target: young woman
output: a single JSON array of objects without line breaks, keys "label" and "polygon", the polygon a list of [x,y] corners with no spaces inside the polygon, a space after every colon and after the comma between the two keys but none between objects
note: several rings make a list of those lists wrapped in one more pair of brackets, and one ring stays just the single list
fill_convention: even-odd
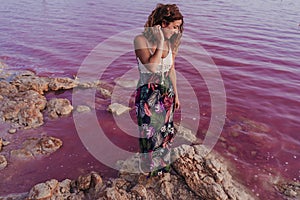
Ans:
[{"label": "young woman", "polygon": [[137,117],[140,135],[139,143],[142,156],[140,168],[143,172],[150,172],[151,176],[158,174],[165,171],[169,171],[170,167],[170,145],[175,135],[173,121],[173,112],[180,107],[176,83],[176,76],[174,62],[180,42],[183,30],[183,17],[176,4],[158,4],[149,16],[147,21],[144,26],[144,30],[142,34],[135,37],[134,42],[135,52],[138,64],[140,75],[135,101]]}]

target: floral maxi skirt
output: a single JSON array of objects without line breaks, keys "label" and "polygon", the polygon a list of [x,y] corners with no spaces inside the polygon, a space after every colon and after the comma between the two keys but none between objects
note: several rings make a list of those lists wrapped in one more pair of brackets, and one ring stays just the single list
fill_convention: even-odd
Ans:
[{"label": "floral maxi skirt", "polygon": [[135,102],[138,126],[139,128],[139,142],[141,154],[142,171],[150,172],[150,175],[155,175],[162,172],[170,170],[170,146],[175,134],[173,121],[174,103],[175,96],[172,87],[151,83],[141,86],[137,89]]}]

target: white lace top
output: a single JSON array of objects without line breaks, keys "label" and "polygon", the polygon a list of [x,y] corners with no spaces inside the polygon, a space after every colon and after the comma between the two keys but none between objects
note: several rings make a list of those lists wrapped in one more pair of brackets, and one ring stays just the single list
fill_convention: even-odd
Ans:
[{"label": "white lace top", "polygon": [[[169,50],[168,55],[164,58],[162,58],[160,63],[157,68],[156,73],[163,73],[167,72],[171,69],[172,63],[173,65],[172,51],[169,44]],[[151,73],[144,65],[137,56],[138,68],[141,74],[142,73]],[[150,53],[153,54],[151,50],[150,48]]]},{"label": "white lace top", "polygon": [[[164,73],[170,70],[173,63],[172,56],[172,52],[170,49],[168,55],[164,58],[162,58],[160,63],[157,68],[156,73],[160,73],[164,72]],[[139,58],[137,58],[138,64],[138,68],[141,74],[142,73],[153,73],[149,71],[142,63]]]},{"label": "white lace top", "polygon": [[[157,67],[156,71],[157,72],[153,73],[147,69],[143,63],[142,63],[138,57],[137,56],[138,67],[140,74],[140,78],[138,83],[138,87],[148,83],[150,78],[153,76],[151,75],[157,75],[155,76],[159,77],[160,81],[161,84],[165,84],[165,82],[167,79],[169,83],[169,80],[168,73],[171,68],[173,64],[173,60],[171,46],[169,43],[169,50],[168,54],[165,58],[161,58],[161,60]],[[153,53],[149,47],[149,49],[151,54],[153,55]]]}]

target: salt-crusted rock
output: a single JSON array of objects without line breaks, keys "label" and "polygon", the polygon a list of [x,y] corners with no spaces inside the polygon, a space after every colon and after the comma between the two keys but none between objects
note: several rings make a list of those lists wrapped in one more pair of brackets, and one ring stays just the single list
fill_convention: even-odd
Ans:
[{"label": "salt-crusted rock", "polygon": [[117,115],[120,115],[129,110],[130,110],[130,108],[121,104],[117,103],[114,103],[110,105],[109,104],[108,111]]},{"label": "salt-crusted rock", "polygon": [[198,145],[194,147],[190,146],[188,151],[186,148],[186,154],[175,160],[172,165],[177,172],[184,178],[187,184],[191,190],[204,199],[214,199],[218,200],[229,199],[245,200],[254,198],[250,196],[242,186],[233,180],[228,170],[227,169],[226,164],[222,159],[218,158],[213,153],[207,154],[201,154],[206,151],[200,149],[205,149],[205,147]]},{"label": "salt-crusted rock", "polygon": [[84,112],[88,112],[91,111],[90,107],[83,105],[79,105],[76,107],[76,111],[80,113]]},{"label": "salt-crusted rock", "polygon": [[138,184],[134,186],[131,190],[132,193],[136,195],[136,196],[141,198],[144,199],[148,199],[147,190],[142,184]]},{"label": "salt-crusted rock", "polygon": [[0,93],[3,97],[8,96],[6,97],[11,97],[15,95],[18,91],[16,87],[13,85],[3,80],[1,80],[0,83]]},{"label": "salt-crusted rock", "polygon": [[23,142],[22,147],[22,148],[14,150],[13,149],[10,153],[12,158],[26,160],[45,155],[48,155],[55,152],[56,151],[62,146],[62,142],[60,139],[52,137],[46,136],[45,137],[39,138],[29,138]]},{"label": "salt-crusted rock", "polygon": [[196,135],[192,133],[192,131],[187,128],[186,128],[181,125],[178,125],[176,124],[174,125],[177,131],[176,137],[182,138],[187,141],[193,143],[191,142],[195,142],[197,139]]},{"label": "salt-crusted rock", "polygon": [[0,137],[0,153],[2,151],[3,141],[2,137],[1,139]]},{"label": "salt-crusted rock", "polygon": [[289,182],[282,180],[277,181],[279,182],[274,183],[275,187],[276,190],[288,198],[285,199],[300,199],[300,182]]},{"label": "salt-crusted rock", "polygon": [[78,82],[76,80],[69,78],[54,78],[50,79],[49,85],[49,89],[56,91],[57,90],[66,89],[70,89],[78,86]]},{"label": "salt-crusted rock", "polygon": [[0,155],[0,170],[4,169],[7,165],[7,161],[5,157],[2,155]]},{"label": "salt-crusted rock", "polygon": [[37,127],[43,124],[43,116],[41,112],[45,108],[46,102],[46,98],[35,91],[31,90],[23,92],[14,93],[14,86],[9,86],[7,85],[6,89],[10,88],[8,92],[5,89],[1,90],[1,82],[0,84],[0,92],[2,92],[3,98],[0,104],[0,114],[5,121],[7,121],[18,124],[23,127],[28,128],[32,128]]},{"label": "salt-crusted rock", "polygon": [[58,187],[59,185],[57,180],[53,179],[49,181],[48,181],[45,183],[40,183],[36,185],[31,189],[29,193],[29,197],[28,198],[33,200],[40,200],[51,199],[55,191]]},{"label": "salt-crusted rock", "polygon": [[115,83],[120,86],[126,88],[136,88],[137,86],[138,81],[137,79],[133,80],[118,78],[114,80]]},{"label": "salt-crusted rock", "polygon": [[81,88],[94,88],[101,91],[102,97],[107,98],[111,98],[111,91],[113,90],[113,86],[99,80],[86,82],[81,82],[77,79],[73,79],[66,77],[51,78],[49,77],[40,77],[30,71],[9,71],[5,72],[4,70],[0,72],[0,119],[11,123],[18,128],[33,128],[41,126],[43,123],[43,116],[42,112],[47,105],[47,109],[51,118],[56,118],[64,115],[68,115],[73,109],[69,101],[65,99],[50,100],[47,104],[46,98],[42,95],[48,91],[64,90],[71,89],[76,87]]},{"label": "salt-crusted rock", "polygon": [[32,90],[36,91],[40,94],[45,94],[43,93],[49,90],[48,84],[49,85],[50,78],[44,77],[39,77],[34,74],[21,74],[17,76],[16,76],[12,82],[12,86],[13,85],[17,87],[19,91],[25,91]]},{"label": "salt-crusted rock", "polygon": [[49,114],[50,117],[54,118],[58,118],[60,116],[64,116],[68,115],[72,112],[73,108],[73,107],[68,99],[56,98],[55,98],[48,101],[47,106],[47,110]]},{"label": "salt-crusted rock", "polygon": [[112,95],[111,91],[108,90],[103,88],[99,88],[98,90],[100,91],[101,95],[105,98],[110,98]]},{"label": "salt-crusted rock", "polygon": [[8,133],[13,134],[17,132],[17,129],[15,128],[10,128],[8,131]]}]

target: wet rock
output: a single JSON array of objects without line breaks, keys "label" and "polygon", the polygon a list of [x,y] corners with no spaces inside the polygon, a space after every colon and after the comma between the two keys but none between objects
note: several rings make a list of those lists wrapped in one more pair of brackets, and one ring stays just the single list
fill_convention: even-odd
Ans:
[{"label": "wet rock", "polygon": [[28,193],[26,192],[27,193],[14,194],[10,194],[5,196],[1,196],[0,199],[3,200],[23,200],[27,198],[28,197]]},{"label": "wet rock", "polygon": [[226,164],[222,160],[211,153],[207,154],[203,153],[206,151],[204,147],[200,145],[195,145],[197,146],[184,147],[185,156],[182,156],[176,159],[172,165],[174,168],[185,180],[190,189],[203,199],[238,199],[242,200],[251,199],[255,199],[250,196],[242,186],[233,180],[230,174],[227,169]]},{"label": "wet rock", "polygon": [[90,112],[91,111],[90,107],[83,105],[79,105],[76,107],[76,111],[80,113],[85,112]]},{"label": "wet rock", "polygon": [[57,180],[53,179],[49,181],[48,181],[45,183],[41,183],[36,185],[30,190],[29,195],[29,199],[42,200],[46,199],[50,199],[53,195],[55,191],[59,185]]},{"label": "wet rock", "polygon": [[103,84],[104,83],[99,80],[93,81],[80,81],[80,79],[76,79],[76,80],[78,83],[78,87],[83,88],[96,88]]},{"label": "wet rock", "polygon": [[2,137],[1,139],[0,137],[0,153],[2,151],[3,141]]},{"label": "wet rock", "polygon": [[2,146],[6,146],[10,144],[10,142],[5,140],[3,140],[2,145]]},{"label": "wet rock", "polygon": [[285,196],[289,199],[300,199],[300,182],[285,182],[287,181],[280,180],[280,181],[274,184],[276,190]]},{"label": "wet rock", "polygon": [[114,103],[110,105],[109,104],[108,111],[114,114],[119,115],[124,114],[122,113],[126,112],[130,110],[130,108],[121,104],[117,103]]},{"label": "wet rock", "polygon": [[55,118],[70,114],[73,108],[68,100],[59,99],[47,101],[43,94],[48,91],[66,90],[77,87],[82,88],[95,88],[100,90],[103,95],[110,99],[113,86],[98,80],[81,83],[78,79],[73,79],[66,77],[51,78],[45,77],[40,77],[29,71],[6,71],[2,70],[0,74],[0,119],[15,125],[15,127],[28,129],[31,128],[35,128],[40,126],[44,123],[42,111],[45,109],[47,103],[47,108],[50,117]]},{"label": "wet rock", "polygon": [[12,93],[3,97],[5,98],[0,102],[0,114],[4,120],[9,122],[14,123],[26,128],[34,128],[39,126],[43,124],[43,116],[41,112],[45,107],[46,103],[46,98],[35,91],[31,90],[23,92],[19,92],[15,94]]},{"label": "wet rock", "polygon": [[108,90],[103,88],[99,88],[98,90],[100,91],[101,95],[105,98],[110,98],[112,95],[111,91]]},{"label": "wet rock", "polygon": [[240,125],[236,124],[234,125],[229,128],[229,133],[230,131],[231,136],[236,137],[238,137],[240,135],[240,131],[242,131],[242,127]]},{"label": "wet rock", "polygon": [[8,130],[8,133],[13,134],[14,134],[18,131],[16,130],[18,129],[12,128]]},{"label": "wet rock", "polygon": [[271,128],[268,125],[261,122],[259,122],[246,118],[241,118],[241,125],[243,129],[243,130],[247,131],[260,132],[270,132]]},{"label": "wet rock", "polygon": [[13,150],[10,152],[10,156],[14,159],[27,160],[33,159],[34,157],[32,153],[31,152],[31,151],[24,149],[16,149],[18,150]]},{"label": "wet rock", "polygon": [[139,197],[143,199],[148,199],[147,190],[142,184],[138,184],[134,186],[131,190],[132,193]]},{"label": "wet rock", "polygon": [[[62,141],[60,139],[52,137],[43,137],[38,141],[37,146],[41,146],[41,151],[42,149],[41,153],[45,155],[48,155],[58,150],[62,145]],[[35,153],[34,155],[36,155]]]},{"label": "wet rock", "polygon": [[[178,160],[174,165],[178,173],[165,173],[160,176],[147,178],[145,174],[136,173],[130,174],[136,178],[129,178],[129,173],[122,174],[121,170],[119,178],[105,181],[95,172],[80,176],[74,181],[67,179],[61,182],[53,179],[44,183],[38,184],[31,189],[27,199],[76,199],[80,200],[89,199],[122,199],[126,200],[147,199],[155,199],[159,200],[174,199],[233,199],[252,199],[243,188],[233,182],[230,175],[226,174],[226,170],[222,164],[213,156],[208,156],[206,150],[201,147],[190,147],[186,146],[181,152],[188,152],[188,155],[179,159],[189,159],[182,163],[182,160]],[[129,165],[137,156],[128,160],[121,163]]]},{"label": "wet rock", "polygon": [[137,79],[133,80],[130,80],[126,79],[128,80],[121,78],[117,78],[119,79],[115,79],[114,82],[118,85],[125,88],[134,88],[134,90],[137,86],[138,81]]},{"label": "wet rock", "polygon": [[72,112],[73,108],[73,107],[68,99],[59,98],[55,98],[48,101],[47,106],[47,110],[49,114],[50,117],[54,118],[58,118],[60,116],[64,116],[68,115]]},{"label": "wet rock", "polygon": [[51,90],[58,91],[56,90],[67,89],[71,89],[78,86],[78,82],[76,80],[69,78],[53,78],[51,79],[50,80],[49,85],[49,89]]},{"label": "wet rock", "polygon": [[23,91],[33,90],[38,92],[40,94],[45,94],[43,93],[49,90],[48,84],[49,85],[50,78],[44,77],[39,77],[32,73],[30,74],[21,74],[15,77],[13,81],[12,80],[12,85],[13,85],[18,88],[18,90],[22,92]]},{"label": "wet rock", "polygon": [[78,189],[81,190],[88,190],[90,188],[91,180],[91,175],[82,175],[84,176],[79,176],[79,178],[77,180],[77,184],[76,184]]},{"label": "wet rock", "polygon": [[0,170],[4,169],[7,165],[7,161],[5,157],[2,155],[0,155]]},{"label": "wet rock", "polygon": [[12,85],[9,83],[3,80],[1,80],[0,83],[0,95],[2,95],[2,98],[7,97],[12,97],[18,92],[17,88],[13,85]]},{"label": "wet rock", "polygon": [[192,131],[187,128],[186,128],[181,125],[179,125],[175,124],[175,126],[174,124],[175,128],[177,131],[176,138],[177,136],[181,138],[182,138],[187,141],[191,143],[196,141],[197,139],[196,135],[192,133]]},{"label": "wet rock", "polygon": [[45,137],[39,138],[29,138],[23,142],[22,147],[22,148],[14,150],[11,151],[10,154],[13,159],[16,159],[27,160],[31,159],[45,155],[48,155],[55,152],[56,151],[62,146],[62,142],[60,139],[52,137],[46,136]]}]

